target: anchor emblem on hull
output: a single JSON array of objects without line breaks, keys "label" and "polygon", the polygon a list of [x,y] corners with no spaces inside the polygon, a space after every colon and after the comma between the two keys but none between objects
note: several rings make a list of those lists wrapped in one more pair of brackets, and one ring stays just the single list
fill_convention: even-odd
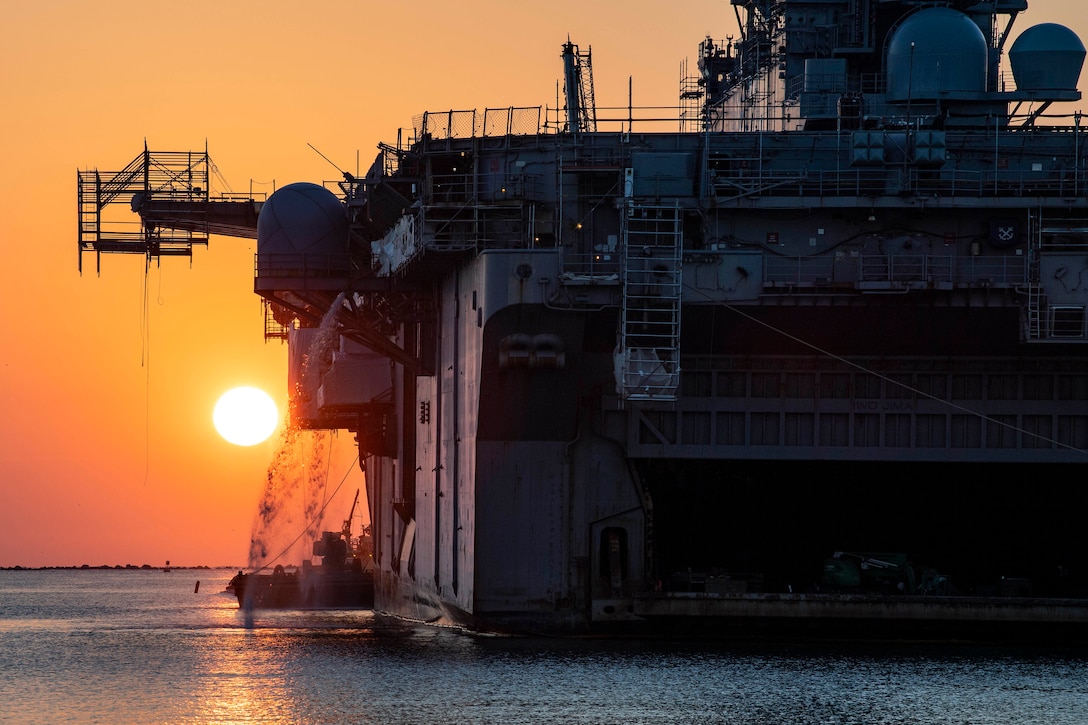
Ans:
[{"label": "anchor emblem on hull", "polygon": [[1014,220],[1006,219],[996,219],[991,221],[990,225],[989,240],[991,246],[997,249],[1006,249],[1016,244],[1019,240],[1019,226]]}]

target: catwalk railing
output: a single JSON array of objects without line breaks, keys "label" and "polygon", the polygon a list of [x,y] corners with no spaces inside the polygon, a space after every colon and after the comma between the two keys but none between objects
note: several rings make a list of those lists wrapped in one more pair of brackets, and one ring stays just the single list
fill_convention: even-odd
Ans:
[{"label": "catwalk railing", "polygon": [[788,257],[764,254],[764,284],[776,288],[805,287],[818,287],[830,285],[856,285],[863,288],[867,285],[884,284],[906,287],[1014,287],[1025,284],[1028,279],[1028,261],[1026,257],[1009,255],[969,257],[952,255],[908,254],[863,254],[855,258],[837,259],[832,255],[808,257]]},{"label": "catwalk railing", "polygon": [[936,172],[926,169],[912,168],[902,169],[889,166],[878,168],[853,168],[838,170],[807,170],[798,172],[766,171],[709,172],[709,184],[712,195],[722,201],[754,196],[780,197],[877,197],[889,194],[911,193],[933,199],[995,197],[1025,198],[1062,198],[1080,196],[1088,187],[1085,177],[1074,169],[1040,170],[1017,169],[980,171],[974,170],[956,170]]}]

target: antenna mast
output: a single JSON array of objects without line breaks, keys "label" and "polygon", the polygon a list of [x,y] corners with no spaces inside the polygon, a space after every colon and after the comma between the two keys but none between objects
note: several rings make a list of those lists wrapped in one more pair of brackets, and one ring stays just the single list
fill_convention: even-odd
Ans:
[{"label": "antenna mast", "polygon": [[573,44],[568,37],[568,41],[564,44],[562,57],[564,63],[565,91],[567,114],[567,131],[571,133],[596,132],[597,124],[592,71],[591,47],[584,52],[580,51],[577,45]]}]

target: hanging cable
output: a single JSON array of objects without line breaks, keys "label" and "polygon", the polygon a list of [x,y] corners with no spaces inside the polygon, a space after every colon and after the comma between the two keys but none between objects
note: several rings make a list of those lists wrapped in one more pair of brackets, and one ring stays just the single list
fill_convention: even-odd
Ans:
[{"label": "hanging cable", "polygon": [[144,423],[145,443],[145,465],[143,485],[146,486],[149,480],[150,458],[150,335],[149,312],[149,284],[148,269],[145,265],[142,287],[141,316],[140,326],[141,338],[141,366],[145,371],[145,396],[144,407],[145,419]]}]

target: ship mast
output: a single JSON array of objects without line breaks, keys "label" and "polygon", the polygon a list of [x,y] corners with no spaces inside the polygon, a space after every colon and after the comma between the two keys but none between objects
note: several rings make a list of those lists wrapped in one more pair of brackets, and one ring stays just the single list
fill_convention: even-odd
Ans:
[{"label": "ship mast", "polygon": [[568,41],[564,44],[562,57],[564,66],[565,90],[565,98],[568,122],[566,130],[571,133],[596,132],[597,124],[592,72],[591,47],[584,52],[580,51],[577,45],[573,44],[568,37]]}]

